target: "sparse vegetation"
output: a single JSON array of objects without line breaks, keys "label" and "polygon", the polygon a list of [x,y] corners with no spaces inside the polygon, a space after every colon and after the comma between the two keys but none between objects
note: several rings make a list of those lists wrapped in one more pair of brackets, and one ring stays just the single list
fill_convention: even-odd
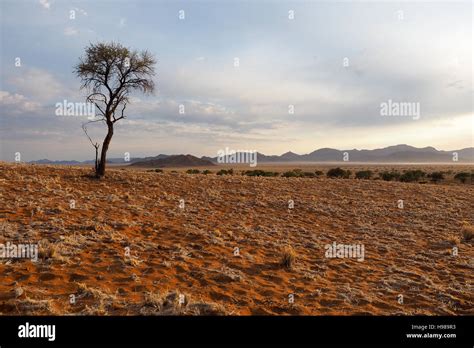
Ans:
[{"label": "sparse vegetation", "polygon": [[467,172],[459,172],[461,173],[457,173],[454,177],[454,179],[460,181],[462,183],[466,183],[470,178],[472,181],[473,176],[474,175]]},{"label": "sparse vegetation", "polygon": [[[180,167],[174,175],[169,167],[161,174],[133,169],[109,168],[106,182],[83,177],[91,168],[0,163],[0,180],[5,207],[0,212],[0,231],[5,241],[40,241],[39,262],[0,258],[0,271],[5,281],[0,282],[1,312],[7,315],[209,315],[221,314],[250,315],[259,313],[315,315],[319,313],[336,314],[341,310],[331,302],[345,299],[347,313],[393,314],[381,301],[380,308],[364,302],[355,303],[361,289],[375,295],[381,278],[401,284],[413,282],[415,275],[430,275],[429,286],[460,299],[457,309],[440,305],[438,297],[427,297],[421,302],[415,297],[397,310],[407,313],[418,311],[421,305],[427,315],[471,314],[470,293],[462,281],[470,276],[470,268],[458,266],[472,257],[474,238],[470,208],[474,187],[452,180],[455,172],[470,172],[469,166],[456,165],[453,174],[437,185],[374,182],[375,170],[371,180],[355,180],[367,167],[352,165],[352,180],[303,178],[313,169],[291,170],[301,179],[287,179],[280,177],[256,178],[244,175],[249,167],[238,167],[238,176],[220,178],[214,174],[222,167],[210,168],[215,173],[207,177],[201,167],[199,177],[185,174],[188,167]],[[361,277],[367,269],[367,262],[325,258],[323,253],[315,254],[325,243],[356,243],[359,230],[370,237],[371,268],[377,273]],[[317,290],[321,281],[327,290],[304,294],[297,289],[314,285]],[[417,166],[428,173],[447,171],[445,166]],[[268,165],[263,172],[285,171],[293,167]],[[293,292],[298,300],[289,307],[283,296]],[[407,200],[406,210],[396,210],[397,199]],[[412,257],[420,246],[425,247],[422,257]],[[67,294],[76,294],[76,304],[69,304]],[[347,282],[360,282],[360,287],[344,287]],[[287,210],[289,200],[294,200],[296,208]],[[123,255],[126,246],[131,246],[130,255]],[[427,259],[437,257],[437,263],[426,263]],[[450,283],[446,281],[448,274],[456,274]],[[380,170],[394,171],[390,166],[381,166]],[[76,201],[75,209],[68,206],[71,199]],[[396,269],[407,269],[392,278]],[[238,259],[235,254],[236,245],[241,251]],[[180,301],[179,294],[185,294],[184,301]],[[400,166],[400,171],[413,168]]]},{"label": "sparse vegetation", "polygon": [[300,172],[295,172],[294,170],[292,171],[287,171],[283,173],[282,174],[281,176],[286,178],[295,177],[300,177],[302,176]]},{"label": "sparse vegetation", "polygon": [[399,180],[402,182],[416,182],[425,177],[426,175],[426,173],[424,171],[420,170],[416,169],[418,170],[410,170],[406,171],[400,176]]},{"label": "sparse vegetation", "polygon": [[189,295],[185,294],[179,294],[176,292],[171,292],[162,296],[148,292],[145,294],[144,303],[145,306],[141,308],[140,313],[146,315],[166,315],[170,316],[183,315],[197,315],[195,316],[204,315],[227,315],[226,311],[223,306],[213,303],[200,302],[191,301]]},{"label": "sparse vegetation", "polygon": [[433,172],[428,175],[428,176],[431,180],[431,181],[436,183],[445,179],[443,172]]},{"label": "sparse vegetation", "polygon": [[364,171],[359,171],[355,173],[356,180],[357,179],[370,179],[372,176],[373,172],[370,170],[362,170]]},{"label": "sparse vegetation", "polygon": [[346,178],[344,179],[350,178],[351,174],[351,171],[342,169],[339,167],[335,168],[329,169],[326,175],[330,178]]},{"label": "sparse vegetation", "polygon": [[199,174],[200,172],[200,170],[196,169],[189,169],[185,172],[188,174]]},{"label": "sparse vegetation", "polygon": [[222,169],[220,170],[215,174],[220,176],[223,175],[233,175],[234,173],[233,169],[232,168],[228,170]]},{"label": "sparse vegetation", "polygon": [[299,177],[312,178],[316,177],[316,174],[308,171],[304,172],[300,169],[292,169],[294,170],[284,172],[284,173],[280,176],[288,178],[293,177]]},{"label": "sparse vegetation", "polygon": [[398,180],[400,177],[400,173],[393,171],[387,172],[389,171],[384,171],[380,173],[379,172],[379,176],[382,180],[387,181]]},{"label": "sparse vegetation", "polygon": [[278,176],[279,174],[278,172],[274,172],[261,170],[248,170],[243,173],[243,175],[250,176],[256,176],[273,177]]}]

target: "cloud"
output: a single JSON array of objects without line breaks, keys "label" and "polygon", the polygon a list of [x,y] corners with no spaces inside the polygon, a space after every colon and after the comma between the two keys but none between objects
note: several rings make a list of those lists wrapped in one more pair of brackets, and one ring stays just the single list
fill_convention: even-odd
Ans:
[{"label": "cloud", "polygon": [[76,28],[72,27],[69,26],[64,29],[64,35],[67,36],[74,36],[78,34],[79,32]]},{"label": "cloud", "polygon": [[56,100],[61,100],[67,97],[71,91],[67,88],[52,74],[44,70],[37,68],[23,68],[19,69],[15,69],[6,81],[15,89],[17,93],[27,96],[30,99],[42,103],[44,103]]},{"label": "cloud", "polygon": [[8,116],[11,114],[16,114],[29,113],[40,110],[40,104],[36,102],[31,101],[23,95],[17,93],[13,94],[7,91],[0,91],[0,104],[2,111],[3,116]]},{"label": "cloud", "polygon": [[51,5],[50,1],[49,3],[48,0],[39,0],[40,5],[45,9],[50,9]]}]

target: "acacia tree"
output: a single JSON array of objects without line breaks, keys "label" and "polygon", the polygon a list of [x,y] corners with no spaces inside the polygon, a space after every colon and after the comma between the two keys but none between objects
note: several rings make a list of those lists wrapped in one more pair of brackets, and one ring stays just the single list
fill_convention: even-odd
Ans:
[{"label": "acacia tree", "polygon": [[[98,152],[98,144],[91,141],[96,150],[96,176],[100,178],[105,175],[106,161],[107,152],[114,133],[114,123],[126,117],[124,113],[128,103],[130,94],[135,90],[145,94],[154,92],[154,83],[151,77],[155,75],[154,67],[156,63],[154,56],[147,51],[140,51],[132,50],[112,41],[111,43],[103,43],[91,44],[86,48],[84,57],[81,57],[79,62],[74,69],[75,74],[81,79],[81,89],[87,89],[88,93],[86,101],[95,105],[98,118],[92,122],[102,121],[107,127],[107,133],[103,141],[99,159],[97,158]],[[86,130],[83,124],[83,128],[88,137]]]}]

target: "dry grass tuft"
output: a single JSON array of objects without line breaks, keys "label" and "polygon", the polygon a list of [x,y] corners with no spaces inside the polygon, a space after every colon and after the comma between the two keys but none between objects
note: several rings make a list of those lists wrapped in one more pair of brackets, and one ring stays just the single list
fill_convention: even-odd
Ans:
[{"label": "dry grass tuft", "polygon": [[464,225],[462,228],[462,233],[463,241],[468,242],[474,240],[474,226],[473,226],[469,224],[464,224]]},{"label": "dry grass tuft", "polygon": [[[145,315],[168,315],[172,316],[183,315],[194,315],[198,316],[203,315],[225,315],[226,312],[223,306],[214,303],[198,302],[191,301],[189,296],[184,294],[179,294],[176,292],[171,292],[163,296],[149,292],[145,294],[144,307],[141,308],[140,312]],[[146,307],[152,307],[152,309],[148,308]]]},{"label": "dry grass tuft", "polygon": [[52,243],[45,239],[39,242],[38,245],[38,257],[42,259],[50,259],[54,258],[57,254],[57,245]]},{"label": "dry grass tuft", "polygon": [[452,235],[448,236],[446,240],[450,245],[455,246],[453,245],[458,245],[460,242],[460,237],[456,235]]},{"label": "dry grass tuft", "polygon": [[97,288],[91,287],[84,283],[77,283],[78,291],[78,298],[88,298],[94,301],[90,306],[86,305],[84,311],[83,309],[82,314],[87,315],[109,315],[108,310],[117,300],[116,296],[105,292]]},{"label": "dry grass tuft", "polygon": [[145,297],[144,302],[145,306],[150,306],[156,308],[160,308],[162,303],[162,299],[158,294],[150,292],[146,292],[148,293],[145,293]]},{"label": "dry grass tuft", "polygon": [[16,299],[16,306],[19,311],[25,315],[38,315],[38,312],[41,313],[55,314],[55,310],[53,308],[51,299],[45,300],[38,300],[27,297],[24,299]]},{"label": "dry grass tuft", "polygon": [[289,245],[283,250],[283,252],[280,263],[282,267],[287,268],[285,269],[291,270],[293,267],[296,261],[296,253],[293,248]]}]

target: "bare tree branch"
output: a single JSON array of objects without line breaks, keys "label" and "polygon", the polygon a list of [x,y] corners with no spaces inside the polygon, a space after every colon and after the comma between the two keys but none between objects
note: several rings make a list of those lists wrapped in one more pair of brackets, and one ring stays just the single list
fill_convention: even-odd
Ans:
[{"label": "bare tree branch", "polygon": [[121,111],[121,116],[115,119],[115,116],[113,121],[114,123],[121,119],[125,118],[127,116],[124,116],[124,112],[127,105],[128,104],[124,103]]}]

